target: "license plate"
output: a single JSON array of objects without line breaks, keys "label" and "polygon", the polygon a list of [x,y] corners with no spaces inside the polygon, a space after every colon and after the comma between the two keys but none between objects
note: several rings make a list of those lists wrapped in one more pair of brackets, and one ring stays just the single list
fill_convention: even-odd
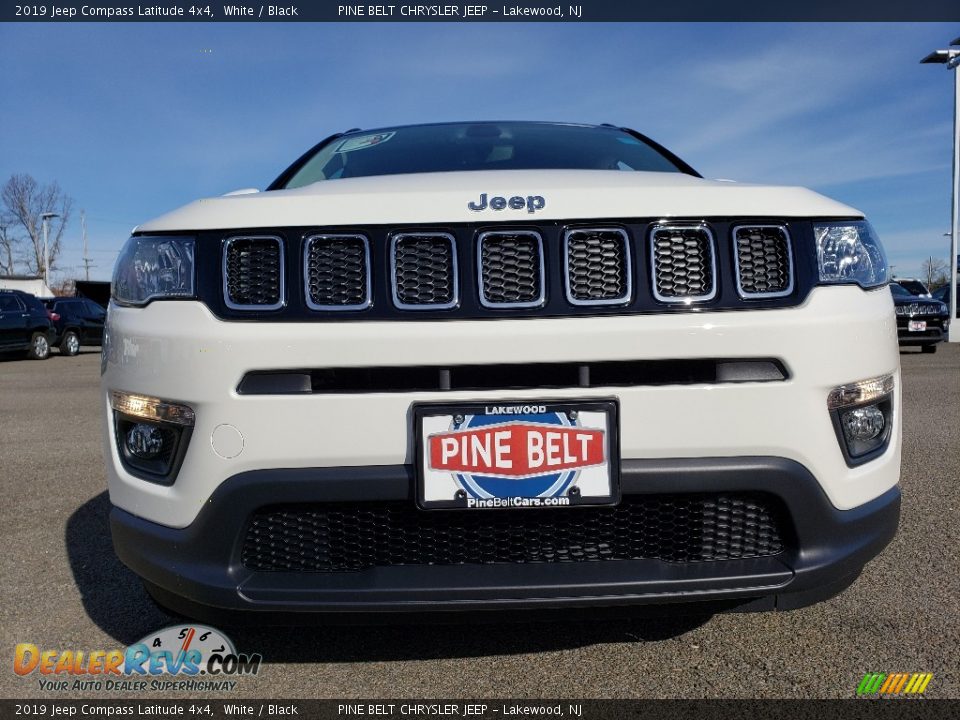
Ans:
[{"label": "license plate", "polygon": [[417,456],[417,501],[422,509],[456,508],[471,509],[569,507],[579,505],[612,505],[619,501],[618,410],[616,401],[470,403],[450,405],[415,405],[414,410]]},{"label": "license plate", "polygon": [[925,331],[927,326],[926,321],[915,321],[911,320],[909,323],[909,331]]}]

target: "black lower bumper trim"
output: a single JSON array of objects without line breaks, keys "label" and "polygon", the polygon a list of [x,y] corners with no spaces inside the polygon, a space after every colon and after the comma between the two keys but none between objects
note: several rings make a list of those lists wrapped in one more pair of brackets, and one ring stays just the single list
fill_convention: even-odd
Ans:
[{"label": "black lower bumper trim", "polygon": [[553,564],[515,564],[376,567],[353,573],[254,572],[240,564],[240,546],[249,516],[259,508],[273,504],[413,499],[412,470],[406,466],[270,470],[242,473],[221,484],[191,526],[180,529],[164,527],[114,507],[110,516],[114,545],[121,560],[144,579],[159,601],[185,614],[213,621],[227,611],[255,611],[272,614],[315,612],[351,613],[548,608],[587,605],[655,604],[690,601],[735,601],[751,609],[792,609],[826,598],[847,586],[896,533],[901,497],[898,487],[855,509],[842,511],[833,507],[813,476],[802,465],[786,459],[765,457],[661,460],[624,460],[620,471],[623,494],[730,492],[765,492],[779,497],[788,514],[792,533],[785,550],[772,557],[687,563],[639,560]]},{"label": "black lower bumper trim", "polygon": [[927,331],[915,332],[911,332],[901,329],[898,333],[898,344],[901,346],[906,346],[929,345],[938,343],[946,340],[946,331],[938,327],[928,327]]}]

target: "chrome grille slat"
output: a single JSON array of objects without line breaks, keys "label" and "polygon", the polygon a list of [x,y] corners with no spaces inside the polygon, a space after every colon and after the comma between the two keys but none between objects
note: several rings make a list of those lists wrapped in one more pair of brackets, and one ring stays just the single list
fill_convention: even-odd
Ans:
[{"label": "chrome grille slat", "polygon": [[394,304],[400,309],[423,310],[449,309],[455,307],[459,301],[458,273],[455,238],[448,233],[436,232],[398,233],[391,236],[391,282]]},{"label": "chrome grille slat", "polygon": [[306,300],[309,307],[314,310],[344,311],[365,309],[371,305],[371,280],[369,240],[362,234],[340,234],[336,235],[317,235],[306,238],[304,257],[304,279]]},{"label": "chrome grille slat", "polygon": [[617,228],[580,228],[568,230],[564,233],[564,258],[566,293],[568,301],[575,305],[594,305],[621,304],[629,301],[632,293],[632,275],[628,236],[624,230]]},{"label": "chrome grille slat", "polygon": [[232,309],[265,310],[279,309],[284,303],[284,265],[282,240],[275,236],[244,236],[227,238],[224,242],[223,253],[223,292],[225,304]]},{"label": "chrome grille slat", "polygon": [[655,224],[650,231],[651,263],[653,271],[652,291],[658,301],[670,303],[701,302],[711,300],[716,294],[716,250],[713,234],[706,225],[696,224]]},{"label": "chrome grille slat", "polygon": [[545,300],[544,279],[543,244],[539,233],[531,231],[491,231],[482,233],[478,239],[478,285],[481,304],[487,307],[502,308],[527,308],[541,306]]},{"label": "chrome grille slat", "polygon": [[790,235],[784,225],[770,225],[758,224],[735,226],[732,231],[733,237],[738,292],[741,297],[759,298],[780,297],[790,294],[793,290],[793,272]]}]

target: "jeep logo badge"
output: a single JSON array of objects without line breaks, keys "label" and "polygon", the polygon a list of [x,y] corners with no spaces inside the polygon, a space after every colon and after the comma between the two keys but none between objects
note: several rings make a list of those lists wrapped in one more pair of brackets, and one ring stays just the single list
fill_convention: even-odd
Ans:
[{"label": "jeep logo badge", "polygon": [[526,208],[528,213],[533,213],[545,207],[545,198],[539,195],[521,196],[513,196],[509,198],[498,196],[490,197],[488,203],[488,197],[486,193],[481,193],[478,201],[469,201],[466,206],[471,210],[477,212],[483,211],[488,207],[495,211],[500,211],[509,208],[515,210],[521,210]]}]

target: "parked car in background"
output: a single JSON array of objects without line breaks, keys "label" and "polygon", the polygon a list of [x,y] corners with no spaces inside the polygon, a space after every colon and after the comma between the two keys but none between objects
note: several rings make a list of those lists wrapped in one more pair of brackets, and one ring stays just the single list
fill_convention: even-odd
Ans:
[{"label": "parked car in background", "polygon": [[48,358],[54,335],[51,318],[42,303],[32,294],[16,290],[0,290],[0,353],[26,351],[29,358],[41,360]]},{"label": "parked car in background", "polygon": [[932,297],[928,288],[923,282],[917,279],[905,278],[897,278],[892,281],[903,288],[909,293],[914,296],[926,299],[930,299]]},{"label": "parked car in background", "polygon": [[912,294],[897,283],[891,283],[890,287],[893,297],[897,319],[898,340],[901,346],[920,346],[923,353],[932,353],[936,351],[936,345],[946,339],[947,330],[949,325],[949,312],[946,304],[937,300],[923,300]]},{"label": "parked car in background", "polygon": [[[932,293],[932,297],[937,300],[938,300],[946,305],[949,313],[950,301],[949,285],[945,285]],[[960,318],[960,306],[953,313],[954,317]],[[960,296],[960,284],[957,285],[957,295]]]},{"label": "parked car in background", "polygon": [[53,343],[63,355],[72,356],[77,355],[82,345],[100,346],[102,342],[106,311],[103,307],[90,299],[77,297],[57,297],[43,300],[51,314],[55,332]]}]

